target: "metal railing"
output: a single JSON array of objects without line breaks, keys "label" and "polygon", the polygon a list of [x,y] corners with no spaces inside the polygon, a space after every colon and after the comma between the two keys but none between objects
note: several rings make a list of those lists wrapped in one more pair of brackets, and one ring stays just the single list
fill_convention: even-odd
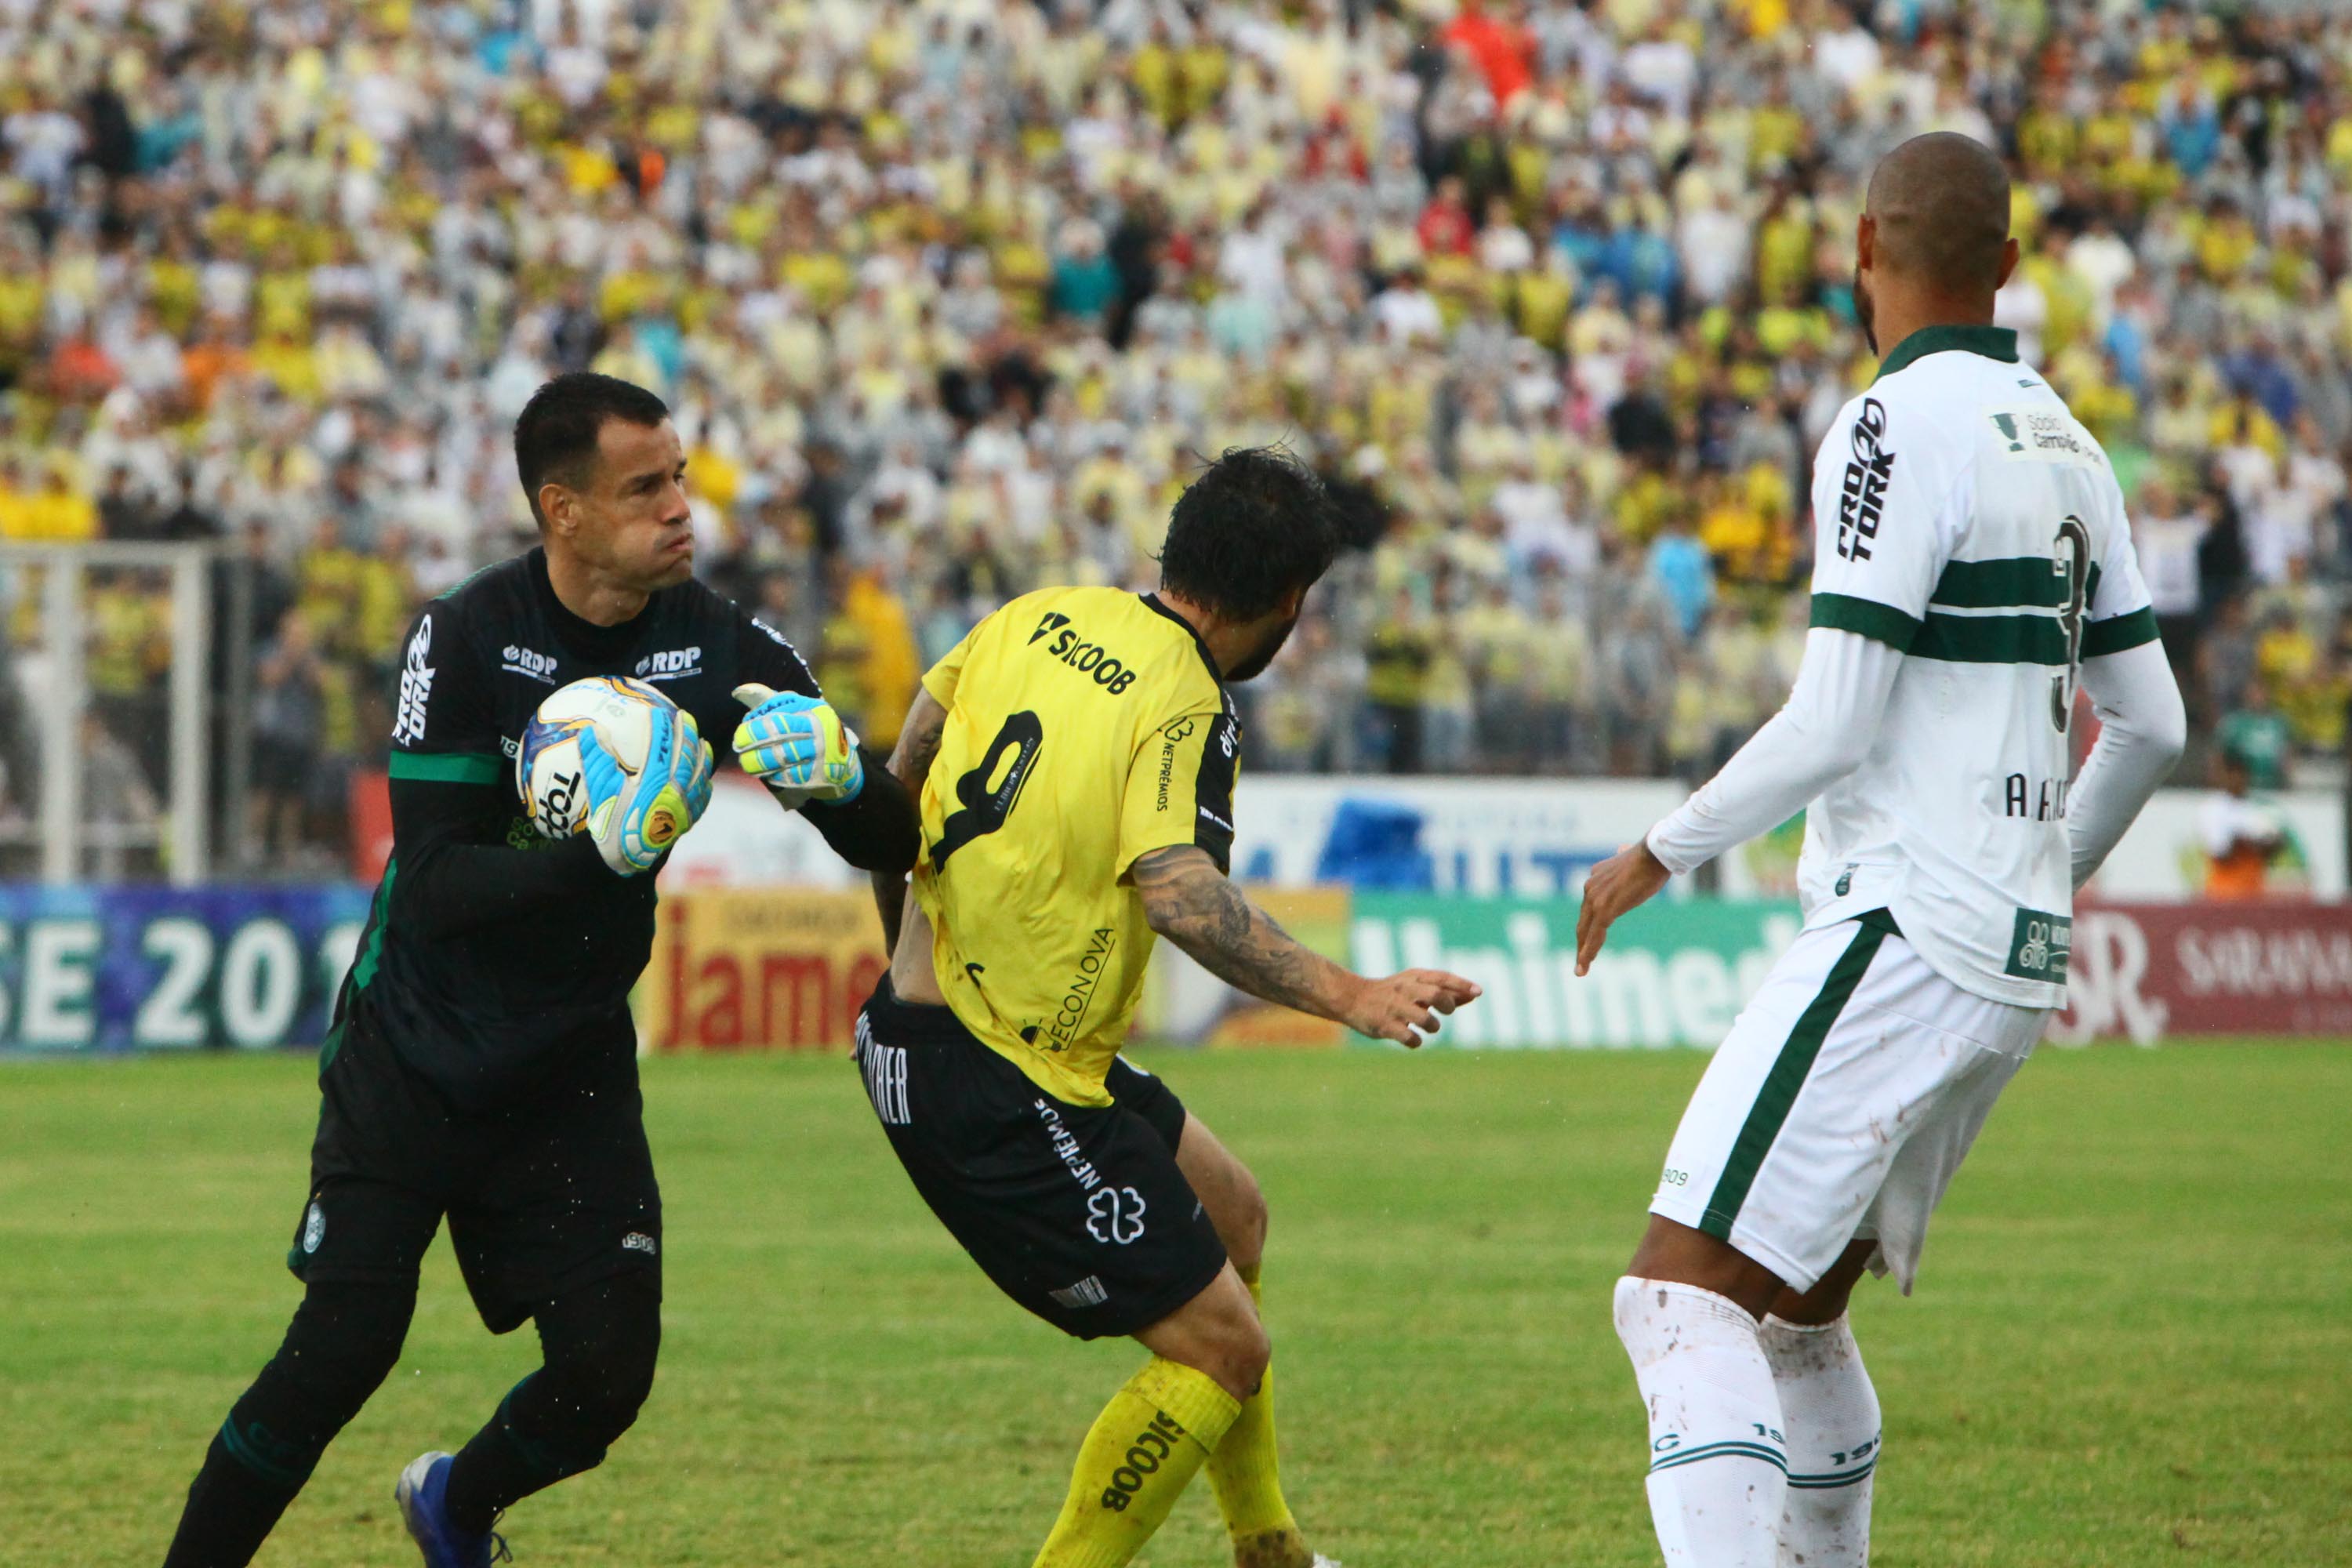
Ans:
[{"label": "metal railing", "polygon": [[[212,725],[215,710],[213,565],[221,552],[211,544],[106,542],[67,544],[0,543],[0,637],[13,641],[29,616],[38,630],[13,648],[15,690],[0,707],[0,721],[23,726],[37,757],[31,811],[19,819],[0,821],[0,846],[37,846],[37,876],[50,885],[92,879],[86,852],[151,851],[164,877],[175,886],[200,884],[210,868],[212,844]],[[91,712],[89,657],[93,624],[89,596],[94,573],[159,573],[168,579],[169,666],[163,685],[168,764],[160,808],[146,821],[92,816],[90,756],[83,728]],[[114,748],[102,765],[124,766],[121,748]],[[110,780],[118,788],[134,787],[144,781]],[[119,722],[124,715],[101,715],[101,722]]]}]

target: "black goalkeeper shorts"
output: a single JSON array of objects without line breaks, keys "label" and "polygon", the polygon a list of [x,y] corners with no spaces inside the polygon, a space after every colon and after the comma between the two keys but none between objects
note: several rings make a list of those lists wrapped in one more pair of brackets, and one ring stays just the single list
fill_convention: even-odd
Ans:
[{"label": "black goalkeeper shorts", "polygon": [[903,1004],[885,976],[866,1005],[857,1026],[857,1058],[871,1102],[901,1163],[931,1209],[994,1283],[1022,1306],[1071,1335],[1086,1339],[1132,1334],[1165,1317],[1208,1288],[1226,1264],[1226,1251],[1176,1161],[1185,1108],[1160,1079],[1118,1059],[1106,1079],[1116,1103],[1105,1108],[1071,1105],[1045,1093],[1006,1058],[980,1042],[945,1005]]},{"label": "black goalkeeper shorts", "polygon": [[[509,1332],[553,1300],[617,1274],[642,1271],[660,1289],[661,1202],[643,1124],[634,1049],[582,1054],[599,1065],[572,1080],[554,1082],[512,1109],[478,1116],[457,1112],[428,1081],[407,1067],[362,1011],[347,1021],[341,1047],[320,1073],[321,1109],[312,1152],[310,1197],[296,1228],[287,1264],[305,1282],[376,1283],[414,1291],[420,1262],[445,1215],[457,1258],[481,1320],[495,1333]],[[613,1026],[632,1028],[625,1013]]]}]

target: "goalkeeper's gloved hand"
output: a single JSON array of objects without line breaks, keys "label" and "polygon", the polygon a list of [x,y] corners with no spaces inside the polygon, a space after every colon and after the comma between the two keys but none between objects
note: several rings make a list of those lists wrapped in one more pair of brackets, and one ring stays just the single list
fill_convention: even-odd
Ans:
[{"label": "goalkeeper's gloved hand", "polygon": [[651,868],[698,819],[709,802],[713,760],[690,714],[671,709],[654,723],[645,768],[631,775],[604,748],[592,729],[582,736],[580,749],[593,806],[586,826],[608,868],[626,877]]},{"label": "goalkeeper's gloved hand", "polygon": [[750,710],[735,731],[732,745],[744,770],[760,780],[790,809],[814,801],[839,803],[854,799],[863,788],[863,769],[856,737],[833,709],[820,699],[795,693],[778,693],[760,683],[737,686],[732,695]]}]

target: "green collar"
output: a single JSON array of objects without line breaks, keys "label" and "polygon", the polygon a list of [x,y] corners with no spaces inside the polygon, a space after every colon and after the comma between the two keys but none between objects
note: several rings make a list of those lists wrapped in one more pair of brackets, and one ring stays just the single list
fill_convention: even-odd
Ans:
[{"label": "green collar", "polygon": [[2019,363],[2014,330],[1985,326],[1937,325],[1918,330],[1899,342],[1881,363],[1875,380],[1882,380],[1927,355],[1949,351],[1967,352],[2005,363]]}]

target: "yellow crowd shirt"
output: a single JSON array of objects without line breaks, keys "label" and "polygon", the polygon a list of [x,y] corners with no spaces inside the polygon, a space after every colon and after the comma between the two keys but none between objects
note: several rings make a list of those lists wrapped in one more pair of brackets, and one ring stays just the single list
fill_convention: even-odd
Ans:
[{"label": "yellow crowd shirt", "polygon": [[1071,1104],[1108,1105],[1103,1079],[1128,1032],[1154,939],[1129,871],[1139,856],[1172,846],[1199,846],[1223,871],[1229,865],[1240,728],[1214,661],[1190,625],[1154,597],[1103,587],[1047,589],[1018,598],[986,618],[924,677],[925,689],[947,710],[940,746],[921,791],[922,851],[913,877],[914,895],[932,923],[934,968],[946,1002],[966,1026],[1055,1098]]}]

